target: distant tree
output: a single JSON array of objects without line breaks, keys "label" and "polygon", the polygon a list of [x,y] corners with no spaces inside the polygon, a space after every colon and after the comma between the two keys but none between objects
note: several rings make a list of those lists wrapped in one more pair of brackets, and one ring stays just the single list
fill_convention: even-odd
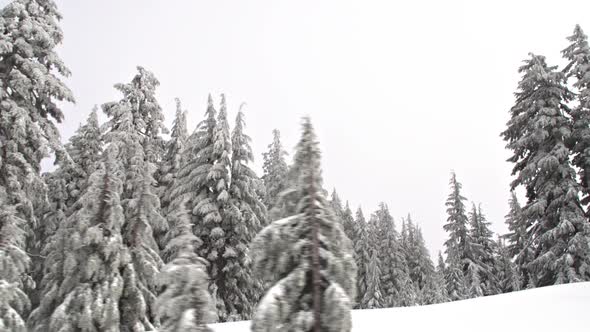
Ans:
[{"label": "distant tree", "polygon": [[275,282],[259,304],[252,322],[252,331],[268,331],[274,329],[289,331],[351,331],[351,317],[350,312],[356,289],[355,285],[356,269],[354,262],[351,243],[346,237],[341,226],[336,220],[321,190],[322,181],[320,166],[320,154],[317,141],[309,118],[305,118],[303,124],[303,134],[297,152],[301,162],[300,193],[299,214],[293,217],[273,222],[258,235],[254,243],[255,267],[264,277]]},{"label": "distant tree", "polygon": [[361,308],[366,309],[384,308],[386,305],[384,297],[382,293],[381,280],[381,272],[379,265],[378,253],[376,251],[376,247],[373,247],[369,256],[369,261],[367,267],[366,283],[367,284],[365,293],[361,294]]},{"label": "distant tree", "polygon": [[516,266],[512,261],[509,255],[507,248],[504,243],[504,239],[502,237],[498,237],[496,248],[495,257],[496,264],[494,269],[494,273],[498,281],[498,293],[506,293],[521,290],[521,279]]},{"label": "distant tree", "polygon": [[473,254],[469,234],[465,203],[466,198],[461,193],[462,184],[458,181],[454,172],[452,172],[450,182],[451,192],[448,197],[446,204],[448,217],[447,222],[443,227],[449,234],[449,238],[445,241],[446,265],[446,272],[445,277],[448,293],[452,301],[463,299],[467,296],[467,285],[466,277],[477,278],[477,273],[476,268],[473,264]]},{"label": "distant tree", "polygon": [[357,278],[356,276],[357,284],[357,299],[355,302],[355,308],[364,308],[363,303],[364,295],[367,291],[368,283],[368,271],[370,260],[370,255],[372,251],[371,247],[369,230],[361,208],[359,207],[356,213],[356,218],[353,222],[357,225],[354,229],[355,233],[353,237],[353,245],[355,262],[357,267]]},{"label": "distant tree", "polygon": [[237,320],[250,319],[255,307],[263,293],[261,281],[253,276],[249,251],[250,244],[263,225],[266,225],[266,208],[255,190],[260,180],[248,164],[253,162],[253,155],[250,143],[251,139],[245,132],[244,113],[240,110],[237,115],[231,138],[232,147],[231,164],[231,183],[229,187],[230,199],[229,204],[225,206],[224,216],[230,221],[224,228],[227,238],[224,250],[225,265],[221,270],[220,280],[225,284],[225,294],[222,294],[229,315],[228,320]]},{"label": "distant tree", "polygon": [[408,214],[407,218],[403,221],[402,225],[401,242],[404,249],[405,257],[408,267],[410,280],[416,293],[416,300],[417,304],[429,304],[427,297],[435,297],[435,294],[425,294],[428,292],[434,292],[434,278],[435,269],[424,241],[421,229],[413,223],[410,215]]},{"label": "distant tree", "polygon": [[530,285],[531,278],[527,268],[528,265],[532,260],[534,256],[534,252],[532,242],[528,237],[527,230],[531,225],[530,224],[531,220],[524,218],[520,204],[514,191],[512,191],[509,203],[510,208],[509,212],[505,217],[505,221],[508,227],[509,232],[502,236],[507,240],[506,249],[507,253],[511,259],[514,259],[518,275],[521,280],[521,286],[525,288]]},{"label": "distant tree", "polygon": [[171,256],[169,263],[164,266],[158,276],[158,285],[162,290],[156,302],[157,314],[161,324],[158,331],[167,332],[190,332],[211,331],[205,324],[215,321],[215,314],[208,288],[208,279],[206,269],[207,261],[195,255],[195,250],[203,243],[193,234],[188,211],[179,208],[175,224],[172,229],[175,235],[168,243],[166,250]]},{"label": "distant tree", "polygon": [[498,281],[494,273],[494,268],[496,264],[494,253],[496,252],[496,244],[493,239],[493,233],[489,227],[492,224],[487,221],[480,204],[476,207],[473,203],[470,215],[470,239],[472,242],[471,246],[473,250],[473,262],[478,266],[479,274],[479,279],[483,295],[493,295],[499,293],[498,285]]},{"label": "distant tree", "polygon": [[445,281],[445,265],[444,260],[440,251],[439,250],[438,258],[438,262],[434,273],[431,277],[427,282],[425,289],[423,293],[423,297],[425,304],[432,304],[448,302],[449,298]]},{"label": "distant tree", "polygon": [[288,166],[285,160],[287,153],[283,148],[279,130],[275,129],[272,131],[273,137],[273,141],[268,147],[269,150],[263,154],[263,174],[262,179],[265,185],[266,193],[264,202],[270,214],[271,220],[279,219],[286,216],[281,215],[282,207],[278,205],[279,194],[283,192],[286,188],[286,183],[288,171]]},{"label": "distant tree", "polygon": [[512,188],[522,185],[525,189],[528,200],[521,213],[530,226],[527,230],[527,236],[534,250],[532,261],[526,265],[534,287],[581,281],[590,280],[590,250],[588,240],[590,233],[590,225],[577,196],[581,189],[576,180],[576,173],[570,163],[567,142],[571,139],[572,123],[568,116],[570,110],[566,104],[574,97],[565,85],[565,76],[554,67],[546,65],[545,57],[531,54],[530,59],[525,60],[519,71],[522,75],[516,95],[516,104],[510,109],[511,117],[502,135],[513,155],[509,160],[515,164],[512,173],[517,176],[512,183]]},{"label": "distant tree", "polygon": [[375,220],[373,223],[376,227],[376,240],[378,244],[378,251],[381,274],[381,285],[385,303],[387,307],[406,306],[415,304],[415,291],[412,286],[403,246],[401,244],[401,239],[399,234],[395,228],[394,221],[386,204],[381,202],[377,211],[371,216]]},{"label": "distant tree", "polygon": [[73,183],[69,186],[69,191],[72,198],[68,206],[71,206],[82,194],[86,189],[88,180],[91,174],[99,168],[103,149],[103,135],[98,120],[98,107],[95,106],[88,117],[86,123],[79,128],[76,132],[69,140],[65,147],[71,159],[76,166],[75,178]]},{"label": "distant tree", "polygon": [[178,172],[182,165],[182,155],[187,145],[188,135],[186,117],[186,111],[183,111],[180,100],[176,98],[176,113],[171,132],[170,140],[166,142],[165,153],[158,170],[159,176],[159,195],[161,204],[161,208],[163,216],[167,217],[170,204],[173,198],[172,191],[175,185],[174,181],[176,180]]}]

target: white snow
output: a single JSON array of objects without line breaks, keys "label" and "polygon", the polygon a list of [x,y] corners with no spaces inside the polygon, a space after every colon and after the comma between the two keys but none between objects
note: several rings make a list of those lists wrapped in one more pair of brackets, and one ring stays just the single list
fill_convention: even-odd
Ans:
[{"label": "white snow", "polygon": [[[590,331],[590,282],[540,288],[493,296],[434,305],[385,309],[361,310],[353,310],[353,332],[430,331],[477,332],[520,331],[550,332],[557,331]],[[250,321],[209,325],[216,332],[250,332]]]}]

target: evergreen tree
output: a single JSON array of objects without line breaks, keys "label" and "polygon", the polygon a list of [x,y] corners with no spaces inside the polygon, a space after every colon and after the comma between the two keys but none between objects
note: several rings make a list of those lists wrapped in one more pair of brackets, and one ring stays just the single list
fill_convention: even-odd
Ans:
[{"label": "evergreen tree", "polygon": [[121,270],[130,263],[130,258],[121,236],[121,231],[124,221],[124,216],[119,197],[121,190],[121,183],[117,174],[117,168],[112,157],[90,177],[90,187],[80,199],[79,203],[82,207],[68,218],[66,223],[60,226],[55,236],[59,238],[65,249],[58,254],[63,256],[63,266],[54,266],[45,276],[43,284],[44,290],[40,306],[33,312],[29,323],[32,331],[131,331],[138,326],[123,325],[123,315],[120,311],[120,304],[123,297],[140,296],[139,291],[130,294],[124,283],[131,282],[121,275]]},{"label": "evergreen tree", "polygon": [[[305,166],[307,162],[305,158],[304,150],[303,146],[307,143],[302,139],[297,144],[295,148],[295,152],[292,163],[288,169],[285,180],[284,190],[278,194],[277,200],[275,204],[276,206],[271,213],[271,218],[291,216],[297,213],[299,208],[298,205],[302,198],[299,194],[304,191],[300,188],[300,179],[304,171]],[[323,195],[327,197],[327,192],[322,188],[320,188]],[[327,203],[331,206],[333,204]]]},{"label": "evergreen tree", "polygon": [[269,150],[263,154],[263,174],[262,178],[266,191],[264,203],[270,213],[271,220],[279,219],[286,216],[280,214],[282,210],[281,206],[277,206],[279,195],[286,189],[286,180],[288,172],[288,166],[285,160],[287,153],[283,148],[280,137],[280,132],[275,128],[272,133],[273,135],[273,142],[268,147]]},{"label": "evergreen tree", "polygon": [[291,331],[351,331],[350,311],[355,294],[355,284],[356,268],[353,257],[351,243],[346,237],[341,226],[335,219],[321,190],[322,181],[320,167],[320,154],[317,141],[309,118],[305,118],[303,125],[303,136],[297,152],[302,162],[300,182],[298,187],[302,191],[297,195],[302,197],[297,216],[277,221],[266,227],[257,237],[254,243],[255,263],[255,270],[260,271],[265,278],[272,279],[275,283],[260,302],[252,323],[252,331],[268,331],[272,329]]},{"label": "evergreen tree", "polygon": [[182,155],[187,144],[188,136],[186,117],[186,111],[182,110],[180,99],[176,98],[176,113],[171,132],[170,140],[166,144],[165,154],[160,165],[158,178],[160,191],[160,202],[163,216],[168,216],[168,208],[173,198],[172,192],[177,175],[182,165]]},{"label": "evergreen tree", "polygon": [[481,207],[481,203],[477,208],[474,203],[470,215],[470,238],[472,242],[473,254],[474,263],[478,266],[479,272],[479,280],[481,283],[481,289],[484,295],[491,295],[498,294],[498,281],[494,274],[495,261],[494,254],[496,250],[496,245],[492,238],[494,233],[489,229],[490,224],[486,219]]},{"label": "evergreen tree", "polygon": [[170,262],[164,266],[158,277],[158,284],[162,290],[156,303],[158,317],[161,324],[159,331],[166,332],[192,332],[211,331],[205,324],[213,321],[215,315],[208,289],[206,266],[207,262],[196,255],[195,251],[202,243],[193,233],[188,212],[182,206],[176,209],[177,213],[175,219],[176,223],[170,228],[174,236],[168,243],[166,250],[171,256]]},{"label": "evergreen tree", "polygon": [[330,198],[329,204],[333,210],[335,215],[336,216],[338,221],[343,222],[344,209],[343,206],[342,202],[335,188],[334,188],[331,195],[331,200]]},{"label": "evergreen tree", "polygon": [[358,233],[357,227],[361,227],[355,222],[351,209],[347,200],[342,212],[342,222],[345,233],[350,240],[352,241],[353,245],[359,241],[356,237]]},{"label": "evergreen tree", "polygon": [[541,286],[590,280],[590,250],[589,246],[590,226],[578,198],[580,187],[576,180],[575,169],[570,165],[569,154],[566,144],[571,137],[571,122],[567,115],[569,111],[566,103],[572,99],[572,94],[565,86],[564,74],[547,65],[544,57],[531,54],[531,58],[525,61],[519,72],[523,75],[516,94],[516,103],[511,109],[511,118],[507,124],[508,128],[502,134],[507,146],[515,154],[508,160],[514,163],[513,173],[517,177],[512,183],[512,189],[520,185],[524,186],[528,200],[522,211],[524,217],[531,226],[526,233],[533,247],[533,259],[527,266],[534,286]]},{"label": "evergreen tree", "polygon": [[[450,182],[451,192],[446,202],[448,218],[446,223],[443,227],[445,231],[449,232],[449,239],[445,241],[446,265],[447,265],[445,279],[449,295],[452,300],[457,300],[464,299],[467,291],[465,278],[469,275],[472,279],[477,276],[475,269],[473,265],[471,242],[468,229],[468,220],[464,201],[467,199],[461,195],[462,184],[457,181],[456,174],[452,171]],[[469,270],[471,265],[471,273]]]},{"label": "evergreen tree", "polygon": [[[570,111],[572,122],[572,130],[569,144],[574,153],[573,164],[579,168],[580,183],[583,196],[582,203],[586,205],[590,202],[590,47],[588,43],[587,37],[579,25],[575,25],[573,34],[566,39],[572,43],[562,51],[562,56],[570,62],[563,71],[566,75],[566,78],[575,78],[573,85],[578,91],[577,100],[580,103]],[[586,210],[586,215],[590,214],[590,210]]]},{"label": "evergreen tree", "polygon": [[510,209],[505,218],[505,221],[508,227],[509,232],[503,236],[508,242],[506,246],[506,250],[510,258],[514,259],[516,265],[518,277],[521,279],[522,287],[527,287],[531,279],[527,270],[527,266],[532,260],[534,256],[534,251],[527,234],[527,230],[530,226],[530,220],[524,218],[521,207],[513,190],[509,202]]},{"label": "evergreen tree", "polygon": [[439,250],[438,259],[438,263],[434,273],[431,277],[427,282],[426,289],[423,296],[424,302],[426,304],[432,304],[448,302],[449,298],[445,281],[445,265],[444,260],[440,251]]},{"label": "evergreen tree", "polygon": [[[366,222],[361,208],[359,207],[356,213],[356,220],[353,221],[356,224],[355,233],[353,237],[353,245],[355,262],[357,267],[357,300],[354,308],[365,308],[364,296],[368,289],[368,271],[370,260],[370,255],[372,251],[371,246],[368,227],[369,227]],[[376,273],[377,271],[372,271]]]},{"label": "evergreen tree", "polygon": [[207,108],[205,114],[205,119],[199,123],[195,131],[190,136],[182,157],[184,162],[178,173],[176,182],[171,193],[171,203],[175,207],[170,209],[169,214],[179,214],[177,210],[187,208],[190,214],[194,234],[204,243],[197,251],[197,255],[204,258],[208,261],[208,274],[211,278],[209,286],[211,293],[217,298],[215,287],[215,282],[218,277],[218,265],[216,261],[223,254],[219,252],[225,244],[223,228],[219,227],[222,221],[221,208],[211,188],[218,184],[210,175],[215,162],[214,154],[215,132],[217,124],[217,112],[214,107],[212,98],[209,94]]},{"label": "evergreen tree", "polygon": [[13,331],[24,331],[23,317],[27,314],[29,300],[23,295],[23,291],[33,291],[33,284],[28,274],[29,258],[24,254],[25,250],[34,254],[39,252],[39,240],[33,233],[39,225],[38,219],[46,203],[46,187],[40,175],[40,162],[53,150],[58,157],[64,153],[55,123],[63,121],[63,113],[58,105],[60,101],[74,102],[72,94],[61,78],[71,74],[55,51],[55,47],[62,42],[63,35],[58,23],[61,17],[54,2],[50,0],[16,0],[4,6],[0,11],[0,186],[2,220],[0,227],[0,260],[4,267],[0,273],[1,296],[0,303],[0,327]]},{"label": "evergreen tree", "polygon": [[423,237],[421,229],[413,223],[409,213],[407,217],[403,222],[401,241],[404,249],[405,257],[408,266],[409,276],[412,284],[415,290],[418,304],[428,304],[426,297],[434,297],[434,295],[425,293],[436,291],[431,288],[435,286],[432,279],[435,272],[434,266],[427,249]]},{"label": "evergreen tree", "polygon": [[367,269],[366,282],[367,284],[365,293],[361,294],[361,308],[365,309],[369,309],[384,308],[386,304],[382,293],[381,280],[381,271],[379,267],[379,263],[378,254],[376,251],[376,247],[372,247],[368,264]]},{"label": "evergreen tree", "polygon": [[237,115],[234,129],[232,133],[231,182],[229,189],[230,197],[230,202],[225,209],[225,214],[229,219],[229,223],[224,229],[228,238],[224,250],[225,265],[221,270],[220,280],[225,284],[225,294],[220,294],[223,301],[225,301],[228,314],[228,320],[249,319],[262,293],[262,283],[254,277],[249,259],[249,245],[257,233],[266,222],[266,209],[261,199],[255,191],[256,185],[260,180],[248,164],[253,161],[253,155],[250,143],[251,139],[244,131],[245,124],[244,115],[240,109]]},{"label": "evergreen tree", "polygon": [[498,283],[498,293],[505,293],[521,290],[521,280],[517,270],[517,268],[510,258],[507,248],[502,237],[498,237],[495,256],[496,266],[495,264],[494,272],[497,277]]},{"label": "evergreen tree", "polygon": [[76,168],[74,183],[69,186],[71,201],[66,205],[71,206],[79,198],[86,189],[88,180],[93,172],[97,170],[100,165],[100,161],[103,148],[103,139],[101,130],[99,125],[97,112],[99,107],[95,106],[88,117],[86,123],[80,127],[65,146],[68,153]]},{"label": "evergreen tree", "polygon": [[[155,90],[159,83],[153,74],[139,66],[138,73],[129,84],[118,84],[114,86],[124,95],[121,100],[103,104],[103,109],[109,117],[106,127],[105,142],[109,144],[106,152],[116,160],[123,187],[121,198],[125,219],[121,231],[124,245],[129,249],[131,264],[124,266],[123,277],[128,281],[124,286],[124,294],[120,303],[121,315],[124,319],[122,325],[130,329],[149,329],[153,324],[157,324],[155,311],[156,289],[156,276],[163,264],[159,254],[159,248],[153,234],[164,232],[168,227],[166,221],[161,215],[159,198],[155,190],[154,172],[161,152],[163,141],[160,135],[165,129],[162,124],[163,118],[160,107],[155,99]],[[136,294],[138,291],[141,296],[129,296],[125,294]]]},{"label": "evergreen tree", "polygon": [[371,217],[376,220],[373,222],[376,227],[376,240],[378,244],[378,251],[381,274],[381,284],[385,305],[389,307],[402,306],[407,306],[415,304],[415,292],[412,286],[404,251],[401,242],[400,236],[395,228],[394,221],[386,204],[381,202],[377,211]]}]

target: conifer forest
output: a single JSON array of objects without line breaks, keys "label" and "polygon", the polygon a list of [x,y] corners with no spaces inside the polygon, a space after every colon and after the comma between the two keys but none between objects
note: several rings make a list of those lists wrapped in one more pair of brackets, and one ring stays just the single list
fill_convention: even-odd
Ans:
[{"label": "conifer forest", "polygon": [[[547,56],[531,52],[513,72],[519,76],[512,107],[501,110],[509,120],[496,138],[504,143],[512,170],[504,221],[507,232],[496,233],[487,217],[486,202],[474,203],[464,194],[461,173],[448,170],[447,199],[438,204],[446,207],[446,220],[436,221],[447,237],[441,250],[427,247],[422,222],[410,214],[396,215],[384,196],[375,211],[351,204],[334,189],[325,185],[322,158],[331,152],[323,150],[314,118],[302,110],[299,123],[292,123],[295,147],[284,145],[285,135],[248,106],[228,107],[229,94],[209,94],[208,101],[196,109],[187,109],[179,95],[172,110],[156,97],[160,84],[157,73],[141,65],[125,69],[128,80],[112,83],[113,100],[97,100],[95,108],[79,111],[88,117],[67,140],[57,128],[71,117],[62,106],[76,103],[75,89],[66,83],[72,74],[58,50],[65,38],[59,4],[53,0],[11,0],[0,9],[0,332],[135,332],[150,331],[171,332],[212,331],[210,324],[249,320],[251,331],[348,332],[354,327],[351,310],[419,306],[471,299],[549,286],[590,281],[590,48],[587,34],[573,21],[570,35],[561,36],[563,46]],[[248,123],[263,121],[272,137],[265,151],[254,151]],[[187,115],[199,120],[195,127],[187,119]],[[42,166],[48,158],[53,167]],[[564,66],[553,65],[558,57]]]}]

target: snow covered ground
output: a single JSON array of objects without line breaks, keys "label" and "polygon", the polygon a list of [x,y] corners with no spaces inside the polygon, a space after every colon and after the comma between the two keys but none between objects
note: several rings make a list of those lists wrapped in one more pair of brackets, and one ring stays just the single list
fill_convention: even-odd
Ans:
[{"label": "snow covered ground", "polygon": [[[590,331],[590,282],[547,287],[494,296],[427,306],[366,310],[353,310],[353,332],[406,331],[450,331],[454,332],[491,331],[497,332],[520,331],[550,332],[557,331]],[[215,332],[245,332],[250,330],[250,323],[246,321],[211,325]]]}]

